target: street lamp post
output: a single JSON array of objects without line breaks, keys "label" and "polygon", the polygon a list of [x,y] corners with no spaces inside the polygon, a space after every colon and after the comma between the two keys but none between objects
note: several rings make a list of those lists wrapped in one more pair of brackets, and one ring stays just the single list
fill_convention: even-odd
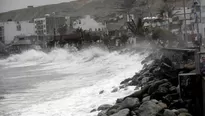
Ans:
[{"label": "street lamp post", "polygon": [[187,42],[187,29],[186,16],[186,8],[185,10],[186,6],[186,0],[183,0],[183,4],[184,16],[184,40],[186,44]]},{"label": "street lamp post", "polygon": [[195,1],[194,2],[194,7],[193,5],[194,9],[195,20],[197,32],[197,39],[199,47],[201,47],[202,43],[202,40],[201,35],[199,31],[199,24],[201,21],[201,8],[199,2]]}]

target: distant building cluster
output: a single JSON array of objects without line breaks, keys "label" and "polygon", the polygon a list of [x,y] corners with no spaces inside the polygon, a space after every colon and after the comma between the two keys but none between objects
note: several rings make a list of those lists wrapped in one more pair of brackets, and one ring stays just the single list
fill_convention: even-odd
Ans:
[{"label": "distant building cluster", "polygon": [[[44,40],[49,38],[51,36],[65,34],[69,32],[77,29],[81,29],[85,31],[92,32],[101,32],[114,36],[121,36],[124,34],[131,35],[137,31],[137,24],[138,18],[135,13],[131,14],[118,14],[116,13],[111,15],[105,19],[100,21],[97,21],[92,17],[88,15],[84,17],[56,16],[54,12],[51,14],[46,14],[42,17],[35,18],[30,21],[13,21],[12,19],[8,19],[8,21],[4,22],[0,22],[0,41],[6,44],[10,44],[16,40],[22,39],[23,37],[28,39],[33,37],[37,41],[40,39]],[[186,33],[190,35],[197,33],[197,25],[199,27],[199,31],[204,39],[205,37],[205,2],[201,1],[199,9],[185,7],[185,9],[182,7],[178,7],[174,8],[172,12],[173,16],[168,16],[168,12],[161,15],[143,17],[142,20],[143,29],[148,30],[153,30],[153,28],[160,28],[170,30],[172,33],[184,35]],[[197,21],[196,15],[200,16]],[[184,9],[185,11],[186,20],[184,16]],[[28,8],[32,8],[34,6],[28,6]],[[185,26],[185,21],[187,22]],[[198,25],[197,24],[198,21]]]},{"label": "distant building cluster", "polygon": [[80,28],[84,30],[93,31],[105,31],[106,27],[104,24],[100,23],[99,23],[89,16],[81,17],[72,17],[66,16],[68,17],[56,16],[52,16],[48,14],[47,13],[44,17],[36,18],[31,21],[14,21],[11,19],[5,22],[0,22],[0,41],[6,44],[10,44],[15,41],[13,40],[19,37],[23,37],[24,36],[26,38],[35,36],[40,39],[44,36],[44,39],[50,37],[48,36],[60,35],[58,29],[64,26],[68,29],[67,31],[74,29]]}]

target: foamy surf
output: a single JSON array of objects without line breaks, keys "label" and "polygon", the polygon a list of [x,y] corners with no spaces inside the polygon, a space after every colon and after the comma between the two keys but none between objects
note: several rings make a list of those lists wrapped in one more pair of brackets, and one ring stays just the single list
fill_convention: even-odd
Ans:
[{"label": "foamy surf", "polygon": [[[133,92],[134,87],[131,87],[126,90],[120,90],[115,93],[111,93],[113,87],[118,87],[120,82],[126,78],[133,76],[134,74],[142,68],[141,62],[145,56],[139,55],[139,53],[127,52],[128,53],[113,52],[109,52],[100,48],[92,47],[81,51],[71,51],[64,49],[55,49],[48,53],[33,50],[27,51],[21,54],[12,56],[7,59],[0,61],[0,65],[2,65],[7,69],[14,68],[18,69],[23,67],[24,72],[19,72],[20,74],[16,78],[12,75],[9,79],[19,79],[26,80],[26,83],[30,79],[36,78],[40,80],[43,78],[46,78],[41,82],[35,83],[31,83],[33,88],[30,88],[13,93],[5,95],[5,99],[0,103],[0,105],[5,106],[0,111],[3,115],[20,116],[95,116],[98,112],[90,113],[91,110],[96,108],[103,103],[113,104],[116,98],[123,97]],[[25,77],[25,72],[27,72],[29,71],[30,76]],[[98,93],[102,90],[106,91],[102,94]],[[31,67],[28,71],[27,67]],[[55,77],[53,80],[53,75]]]}]

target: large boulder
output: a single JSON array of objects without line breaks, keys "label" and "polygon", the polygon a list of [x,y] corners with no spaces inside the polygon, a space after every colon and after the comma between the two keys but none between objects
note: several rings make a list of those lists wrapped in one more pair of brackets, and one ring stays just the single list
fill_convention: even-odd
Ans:
[{"label": "large boulder", "polygon": [[150,100],[150,96],[146,96],[148,97],[144,97],[142,100],[142,102],[145,102]]},{"label": "large boulder", "polygon": [[132,78],[128,78],[126,79],[119,84],[125,84],[130,83],[128,82],[132,80]]},{"label": "large boulder", "polygon": [[118,112],[110,116],[128,116],[128,115],[130,111],[129,109],[124,109],[122,110],[121,110]]},{"label": "large boulder", "polygon": [[100,112],[99,112],[97,116],[107,116],[106,111],[102,111]]},{"label": "large boulder", "polygon": [[119,104],[115,104],[115,105],[108,109],[107,112],[108,115],[111,115],[118,112],[121,108],[122,110],[122,106]]},{"label": "large boulder", "polygon": [[152,93],[151,98],[152,99],[154,99],[161,100],[163,97],[164,96],[169,92],[169,88],[171,87],[171,83],[167,82],[168,83],[164,83],[160,85],[159,85],[158,89],[156,91]]},{"label": "large boulder", "polygon": [[118,88],[117,87],[113,87],[113,90],[110,92],[114,93],[118,91]]},{"label": "large boulder", "polygon": [[144,85],[150,80],[150,77],[143,77],[141,81],[141,84]]},{"label": "large boulder", "polygon": [[142,104],[139,108],[139,110],[138,115],[141,116],[156,116],[157,113],[163,109],[167,108],[167,105],[163,103],[156,100],[150,100],[152,101],[147,101]]},{"label": "large boulder", "polygon": [[89,112],[91,113],[97,111],[96,109],[93,109]]},{"label": "large boulder", "polygon": [[182,113],[188,113],[188,110],[184,108],[181,108],[177,110],[179,111],[177,112]]},{"label": "large boulder", "polygon": [[187,113],[181,113],[177,116],[193,116],[191,114]]},{"label": "large boulder", "polygon": [[166,108],[163,114],[163,116],[176,116],[175,112],[171,110],[167,109]]},{"label": "large boulder", "polygon": [[142,99],[144,94],[146,94],[148,90],[150,87],[150,85],[146,85],[148,86],[144,86],[141,90],[137,91],[130,95],[124,98],[131,97],[135,97],[140,99],[141,100]]},{"label": "large boulder", "polygon": [[160,80],[153,83],[150,87],[148,91],[148,94],[151,94],[156,91],[161,84],[168,82],[168,80],[166,79],[162,79],[164,80]]},{"label": "large boulder", "polygon": [[98,107],[98,111],[101,110],[106,110],[112,107],[113,106],[108,104],[104,104]]},{"label": "large boulder", "polygon": [[134,98],[128,97],[121,103],[122,110],[124,108],[131,108],[135,106],[139,106],[140,104],[140,103],[138,98]]}]

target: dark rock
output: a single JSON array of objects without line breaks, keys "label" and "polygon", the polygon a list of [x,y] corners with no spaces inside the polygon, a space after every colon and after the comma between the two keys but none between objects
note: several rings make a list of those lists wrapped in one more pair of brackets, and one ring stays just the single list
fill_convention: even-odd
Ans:
[{"label": "dark rock", "polygon": [[177,110],[179,111],[177,112],[182,113],[188,113],[188,110],[184,108],[181,108]]},{"label": "dark rock", "polygon": [[169,106],[169,108],[173,109],[177,109],[182,108],[186,106],[186,103],[180,99],[178,100],[173,100]]},{"label": "dark rock", "polygon": [[147,101],[142,104],[139,108],[139,116],[156,116],[157,113],[163,109],[167,108],[167,105],[161,102],[159,102],[156,100],[150,100],[152,101]]},{"label": "dark rock", "polygon": [[116,109],[112,109],[108,111],[107,114],[109,116],[114,114],[118,112],[120,110]]},{"label": "dark rock", "polygon": [[164,109],[160,110],[156,115],[157,116],[164,116],[163,113],[164,113]]},{"label": "dark rock", "polygon": [[98,93],[101,94],[105,93],[104,92],[104,90],[102,90]]},{"label": "dark rock", "polygon": [[[148,86],[143,87],[141,90],[137,91],[132,94],[128,96],[127,97],[135,97],[141,99],[142,99],[144,94],[147,93],[148,89],[149,89],[150,85],[146,85]],[[126,98],[126,97],[125,97],[125,98]]]},{"label": "dark rock", "polygon": [[151,74],[149,70],[144,70],[146,71],[142,73],[142,75],[147,76],[149,76]]},{"label": "dark rock", "polygon": [[152,93],[151,98],[151,99],[155,99],[160,100],[164,97],[162,96],[165,96],[167,93],[168,95],[169,89],[171,87],[171,83],[168,82],[166,83],[159,85],[158,89],[154,92]]},{"label": "dark rock", "polygon": [[163,101],[168,104],[171,104],[172,101],[175,100],[179,99],[179,94],[177,93],[172,93],[174,94],[169,94],[163,97]]},{"label": "dark rock", "polygon": [[149,81],[150,77],[144,77],[143,79],[142,77],[141,84],[143,85],[147,83]]},{"label": "dark rock", "polygon": [[116,86],[111,92],[113,93],[118,91],[118,88]]},{"label": "dark rock", "polygon": [[128,109],[125,109],[121,110],[118,112],[110,116],[128,116],[130,110]]},{"label": "dark rock", "polygon": [[174,86],[173,86],[169,88],[170,93],[177,93],[177,88]]},{"label": "dark rock", "polygon": [[126,87],[128,85],[121,85],[120,84],[119,89],[122,89]]},{"label": "dark rock", "polygon": [[121,104],[122,108],[121,106],[122,109],[127,108],[131,108],[135,106],[139,106],[140,104],[139,99],[137,98],[133,98],[127,97]]},{"label": "dark rock", "polygon": [[91,113],[96,111],[98,110],[94,109],[89,112]]},{"label": "dark rock", "polygon": [[153,93],[152,94],[150,97],[150,99],[154,99],[161,100],[165,94],[166,95],[168,93],[168,89],[163,87],[164,88],[159,88],[158,90]]},{"label": "dark rock", "polygon": [[106,113],[106,111],[103,111],[99,112],[97,116],[107,116]]},{"label": "dark rock", "polygon": [[107,115],[111,115],[119,111],[122,107],[120,104],[115,104],[115,105],[108,109],[107,114]]},{"label": "dark rock", "polygon": [[118,98],[116,101],[116,103],[122,103],[124,99],[122,98]]},{"label": "dark rock", "polygon": [[169,82],[165,82],[167,83],[164,83],[160,85],[159,84],[159,88],[163,87],[168,88],[172,87],[172,84]]},{"label": "dark rock", "polygon": [[150,100],[150,96],[146,96],[148,97],[144,97],[142,100],[142,102],[145,102]]},{"label": "dark rock", "polygon": [[191,114],[187,113],[181,113],[177,116],[193,116]]},{"label": "dark rock", "polygon": [[132,78],[127,78],[129,79],[126,79],[119,84],[127,84],[130,80],[131,82]]},{"label": "dark rock", "polygon": [[166,82],[168,82],[168,80],[166,79],[161,80],[157,81],[151,85],[148,91],[148,94],[151,94],[157,90],[160,85]]},{"label": "dark rock", "polygon": [[106,104],[99,106],[97,110],[99,111],[100,110],[106,110],[112,107],[112,105]]},{"label": "dark rock", "polygon": [[130,81],[129,85],[132,86],[135,85],[133,86],[139,85],[143,77],[144,76],[140,76],[138,77],[133,77],[131,83]]},{"label": "dark rock", "polygon": [[175,109],[172,109],[173,112],[177,115],[179,115],[179,111]]},{"label": "dark rock", "polygon": [[127,86],[126,88],[125,86],[124,91],[128,90]]},{"label": "dark rock", "polygon": [[163,114],[165,116],[176,116],[176,115],[172,110],[166,109],[165,110]]}]

